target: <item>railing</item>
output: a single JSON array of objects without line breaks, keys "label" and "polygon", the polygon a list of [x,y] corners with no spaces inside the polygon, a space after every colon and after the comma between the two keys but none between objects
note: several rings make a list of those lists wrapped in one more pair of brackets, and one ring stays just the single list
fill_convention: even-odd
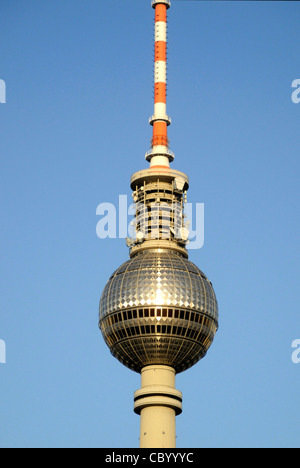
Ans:
[{"label": "railing", "polygon": [[145,155],[146,159],[147,159],[151,156],[165,156],[172,160],[176,157],[175,156],[173,152],[171,150],[167,149],[162,150],[158,152],[154,152],[154,150],[152,149],[148,151],[147,151]]},{"label": "railing", "polygon": [[152,7],[153,7],[157,4],[161,3],[165,4],[169,7],[171,7],[171,1],[169,0],[152,0]]},{"label": "railing", "polygon": [[153,125],[155,121],[164,121],[167,123],[168,127],[171,123],[172,122],[171,117],[170,117],[166,115],[162,116],[156,115],[152,115],[149,119],[150,126],[151,125]]}]

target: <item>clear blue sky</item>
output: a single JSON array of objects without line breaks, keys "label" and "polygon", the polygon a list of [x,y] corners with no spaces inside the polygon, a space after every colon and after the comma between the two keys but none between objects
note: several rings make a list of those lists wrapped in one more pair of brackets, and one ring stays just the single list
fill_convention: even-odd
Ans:
[{"label": "clear blue sky", "polygon": [[[147,122],[153,110],[152,97],[153,14],[149,0],[0,0],[0,77],[7,85],[7,104],[0,104],[1,250],[0,336],[7,344],[7,364],[0,364],[0,447],[137,447],[140,419],[133,412],[133,392],[139,388],[141,378],[112,358],[98,329],[98,305],[103,287],[112,272],[129,257],[124,239],[99,240],[96,235],[96,206],[102,202],[117,203],[119,194],[130,194],[129,181],[132,173],[148,166],[143,157],[150,144],[151,130]],[[169,59],[168,112],[174,121],[168,136],[176,156],[173,167],[190,175],[189,201],[205,203],[205,247],[191,252],[190,257],[212,280],[220,306],[220,329],[206,359],[177,377],[177,386],[184,394],[184,413],[177,418],[177,447],[298,447],[299,443],[300,365],[292,364],[292,340],[300,339],[299,298],[299,205],[300,105],[293,104],[291,82],[300,78],[300,2],[211,2],[174,0],[169,17]]]}]

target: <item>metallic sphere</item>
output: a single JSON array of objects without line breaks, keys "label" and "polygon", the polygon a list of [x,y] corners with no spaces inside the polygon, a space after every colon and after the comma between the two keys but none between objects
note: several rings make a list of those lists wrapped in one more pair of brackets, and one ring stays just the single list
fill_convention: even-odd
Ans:
[{"label": "metallic sphere", "polygon": [[190,367],[203,358],[212,343],[218,327],[218,305],[212,285],[205,275],[191,262],[174,250],[152,249],[141,252],[118,268],[110,278],[103,292],[100,303],[100,316],[99,325],[106,343],[115,357],[125,365],[136,372],[140,372],[143,367],[155,364],[172,366],[178,374]]}]

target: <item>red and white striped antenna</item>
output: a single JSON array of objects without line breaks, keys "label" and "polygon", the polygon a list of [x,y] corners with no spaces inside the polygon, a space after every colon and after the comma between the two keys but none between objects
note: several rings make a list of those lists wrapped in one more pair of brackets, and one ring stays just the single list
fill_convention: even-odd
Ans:
[{"label": "red and white striped antenna", "polygon": [[174,154],[169,148],[168,131],[168,127],[171,123],[171,118],[167,115],[166,106],[167,65],[167,11],[171,5],[170,0],[152,0],[152,6],[155,10],[155,35],[154,68],[154,114],[150,117],[149,122],[153,127],[153,135],[151,143],[151,150],[146,153],[146,160],[150,162],[150,167],[162,166],[169,167],[169,163],[174,160]]}]

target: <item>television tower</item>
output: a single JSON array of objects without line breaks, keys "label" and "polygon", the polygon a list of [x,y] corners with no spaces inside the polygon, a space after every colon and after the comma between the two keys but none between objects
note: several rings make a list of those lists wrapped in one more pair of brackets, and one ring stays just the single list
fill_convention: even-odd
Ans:
[{"label": "television tower", "polygon": [[99,326],[105,341],[114,357],[129,368],[141,374],[141,387],[134,395],[134,411],[141,416],[140,433],[140,448],[174,448],[176,444],[175,417],[182,412],[182,393],[175,388],[175,375],[191,367],[204,357],[212,343],[218,327],[218,305],[212,285],[203,272],[189,260],[186,245],[188,241],[188,231],[185,223],[184,208],[189,182],[187,175],[169,167],[175,156],[169,148],[167,132],[171,120],[166,111],[167,27],[167,12],[171,5],[169,0],[151,0],[155,11],[154,113],[149,119],[153,132],[150,151],[146,152],[146,160],[151,164],[148,168],[134,173],[131,178],[131,187],[135,204],[135,237],[126,241],[130,250],[130,258],[113,273],[105,287],[100,302]]}]

